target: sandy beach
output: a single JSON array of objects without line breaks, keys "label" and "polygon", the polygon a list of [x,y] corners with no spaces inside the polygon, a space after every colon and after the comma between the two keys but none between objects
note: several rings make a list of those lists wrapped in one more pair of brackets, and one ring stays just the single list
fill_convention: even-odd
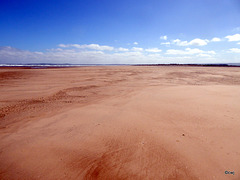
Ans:
[{"label": "sandy beach", "polygon": [[142,66],[97,66],[93,67],[49,68],[42,69],[20,68],[0,68],[0,179],[140,179],[214,179],[218,180],[227,179],[240,179],[240,67],[234,67],[143,66]]}]

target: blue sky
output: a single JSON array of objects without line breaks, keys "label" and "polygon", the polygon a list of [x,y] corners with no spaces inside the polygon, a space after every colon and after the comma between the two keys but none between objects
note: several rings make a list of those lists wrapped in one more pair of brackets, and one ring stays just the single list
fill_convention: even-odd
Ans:
[{"label": "blue sky", "polygon": [[240,0],[2,0],[0,3],[0,63],[73,63],[88,64],[103,63],[118,64],[127,63],[131,64],[138,63],[211,63],[240,62]]}]

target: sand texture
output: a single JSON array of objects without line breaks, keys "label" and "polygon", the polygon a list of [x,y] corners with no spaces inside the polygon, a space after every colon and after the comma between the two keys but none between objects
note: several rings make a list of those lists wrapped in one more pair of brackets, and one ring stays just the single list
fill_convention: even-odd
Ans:
[{"label": "sand texture", "polygon": [[[124,179],[180,179],[184,180],[193,179],[214,179],[218,180],[227,179],[240,179],[240,68],[228,67],[219,67],[135,66],[101,66],[97,67],[57,68],[38,69],[22,68],[0,68],[0,179],[107,179],[111,180]],[[234,174],[225,174],[225,170]]]}]

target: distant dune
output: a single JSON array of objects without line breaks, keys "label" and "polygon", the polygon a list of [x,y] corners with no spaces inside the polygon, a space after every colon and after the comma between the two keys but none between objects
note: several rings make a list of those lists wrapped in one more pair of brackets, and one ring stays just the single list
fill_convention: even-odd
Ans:
[{"label": "distant dune", "polygon": [[240,179],[240,145],[239,141],[240,133],[240,67],[162,66],[95,66],[93,67],[79,67],[38,69],[5,67],[0,69],[0,179],[156,179]]}]

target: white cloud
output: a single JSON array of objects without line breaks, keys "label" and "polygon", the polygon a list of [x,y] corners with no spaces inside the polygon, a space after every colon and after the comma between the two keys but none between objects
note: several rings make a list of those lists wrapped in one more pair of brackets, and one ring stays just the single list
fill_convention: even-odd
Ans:
[{"label": "white cloud", "polygon": [[205,53],[212,54],[214,54],[212,55],[216,54],[216,52],[212,50],[213,51],[205,51]]},{"label": "white cloud", "polygon": [[154,53],[161,52],[163,50],[156,48],[149,48],[144,50],[147,52],[153,52]]},{"label": "white cloud", "polygon": [[211,42],[217,42],[221,41],[221,39],[216,37],[215,37],[211,39]]},{"label": "white cloud", "polygon": [[182,50],[170,49],[166,51],[166,54],[171,55],[187,55],[202,54],[216,54],[215,51],[205,51],[195,48],[193,49],[189,48],[184,49],[186,50]]},{"label": "white cloud", "polygon": [[120,47],[121,48],[116,48],[116,51],[123,51],[124,52],[129,51],[129,49]]},{"label": "white cloud", "polygon": [[89,45],[82,45],[82,48],[87,48],[96,50],[105,51],[103,50],[112,51],[114,48],[110,46],[101,46],[97,44],[91,44]]},{"label": "white cloud", "polygon": [[132,44],[137,45],[138,45],[138,42],[135,42]]},{"label": "white cloud", "polygon": [[163,45],[167,45],[167,46],[171,44],[170,42],[164,42],[160,44]]},{"label": "white cloud", "polygon": [[59,44],[58,46],[62,48],[67,48],[72,47],[77,48],[81,48],[81,45],[77,44]]},{"label": "white cloud", "polygon": [[139,56],[143,55],[142,52],[138,51],[134,51],[136,52],[130,52],[116,53],[112,55],[119,56],[129,57],[132,56]]},{"label": "white cloud", "polygon": [[143,48],[135,47],[133,47],[132,50],[135,51],[143,51]]},{"label": "white cloud", "polygon": [[165,40],[167,40],[167,36],[165,35],[166,36],[161,36],[160,39]]},{"label": "white cloud", "polygon": [[191,42],[186,41],[182,41],[179,39],[177,39],[173,40],[173,44],[175,44],[179,46],[191,46],[189,45],[198,46],[204,46],[208,44],[209,40],[205,39],[204,40],[202,39],[197,38],[190,41]]},{"label": "white cloud", "polygon": [[203,53],[203,51],[199,49],[195,48],[196,49],[186,48],[187,49],[183,50],[170,49],[166,51],[166,54],[173,55],[187,55],[196,54]]},{"label": "white cloud", "polygon": [[[84,45],[74,44],[70,44],[69,47],[80,48],[89,48],[86,46],[91,46],[89,45]],[[95,45],[95,44],[94,43],[94,45]]]},{"label": "white cloud", "polygon": [[240,53],[240,48],[232,48],[230,49],[229,49],[231,53]]},{"label": "white cloud", "polygon": [[211,58],[213,56],[209,54],[199,54],[196,56],[200,57],[204,57]]},{"label": "white cloud", "polygon": [[60,44],[57,46],[64,48],[74,47],[75,48],[88,49],[99,50],[103,51],[107,50],[108,51],[112,51],[114,48],[110,46],[104,46],[96,44],[91,44],[87,45],[87,44],[82,45],[78,44]]},{"label": "white cloud", "polygon": [[39,52],[37,51],[33,53],[35,53],[41,55],[43,55],[43,52]]},{"label": "white cloud", "polygon": [[60,44],[57,46],[64,48],[68,47],[69,46],[64,44]]},{"label": "white cloud", "polygon": [[236,43],[239,45],[240,45],[240,42]]},{"label": "white cloud", "polygon": [[240,41],[240,34],[237,34],[233,35],[229,35],[225,37],[226,39],[227,37],[228,41]]},{"label": "white cloud", "polygon": [[209,41],[206,39],[204,40],[202,39],[197,38],[189,42],[189,45],[202,46],[203,46],[207,45]]},{"label": "white cloud", "polygon": [[[182,50],[174,49],[170,49],[165,52],[167,53],[148,53],[141,48],[136,51],[132,51],[132,48],[128,51],[102,51],[98,50],[75,48],[76,47],[68,48],[61,48],[49,49],[45,51],[39,52],[38,51],[34,52],[23,50],[18,49],[10,47],[0,47],[0,64],[11,63],[19,63],[17,64],[26,63],[58,63],[93,64],[139,64],[143,63],[147,64],[156,63],[160,64],[163,63],[211,63],[228,62],[230,58],[224,59],[220,59],[216,56],[212,56],[217,53],[213,51],[205,51],[195,48],[187,48]],[[236,57],[234,58],[234,53],[232,56],[233,62],[239,62],[238,54],[235,55]],[[231,50],[233,52],[239,52],[240,50],[236,48]],[[114,50],[120,49],[118,48],[114,48]],[[230,52],[229,50],[226,52]]]},{"label": "white cloud", "polygon": [[179,46],[187,46],[188,44],[188,42],[186,41],[181,41],[180,39],[177,39],[173,40],[173,43]]},{"label": "white cloud", "polygon": [[54,49],[47,49],[47,51],[63,51],[63,49],[61,48],[58,48]]}]

